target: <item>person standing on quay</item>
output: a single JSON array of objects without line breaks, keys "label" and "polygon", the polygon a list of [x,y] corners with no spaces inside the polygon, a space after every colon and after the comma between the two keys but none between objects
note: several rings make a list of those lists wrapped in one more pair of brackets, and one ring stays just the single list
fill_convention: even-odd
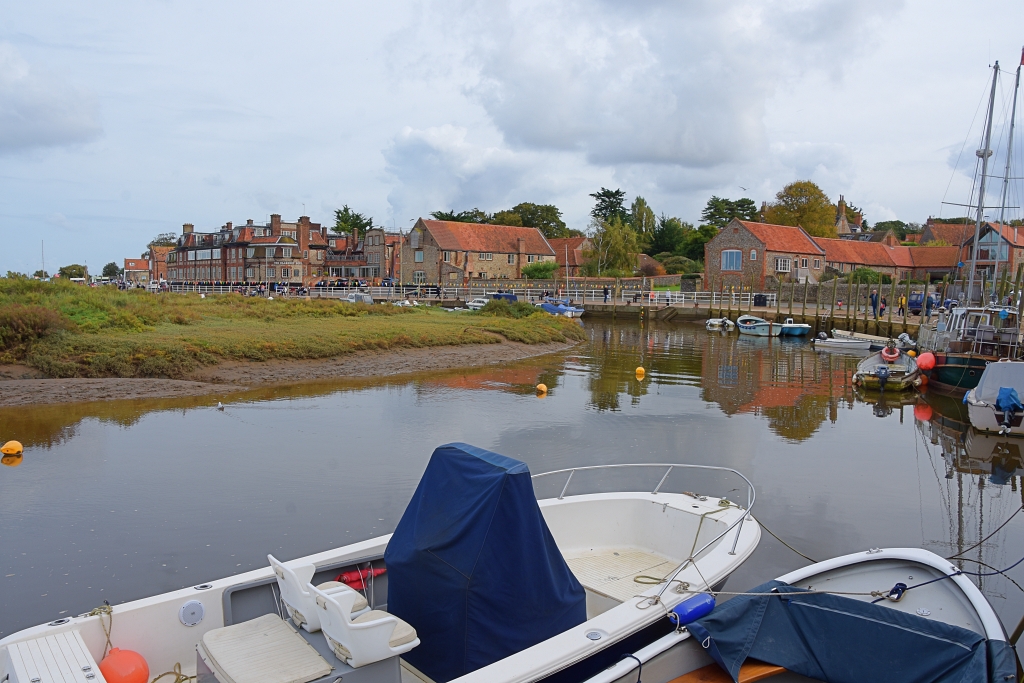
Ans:
[{"label": "person standing on quay", "polygon": [[905,315],[906,297],[901,294],[898,300],[898,308],[897,315],[901,317]]},{"label": "person standing on quay", "polygon": [[873,315],[874,319],[878,320],[878,312],[879,300],[877,290],[873,289],[870,295],[870,301]]},{"label": "person standing on quay", "polygon": [[932,294],[926,290],[925,303],[924,301],[925,313],[925,323],[930,321],[933,298],[932,300]]}]

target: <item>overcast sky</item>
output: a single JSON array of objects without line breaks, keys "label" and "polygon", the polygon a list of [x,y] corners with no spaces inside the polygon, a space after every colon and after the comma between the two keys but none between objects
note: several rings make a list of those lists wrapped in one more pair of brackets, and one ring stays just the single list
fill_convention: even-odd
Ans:
[{"label": "overcast sky", "polygon": [[[768,200],[787,182],[810,177],[835,201],[840,194],[865,209],[870,221],[960,214],[941,201],[967,202],[980,134],[980,106],[995,59],[1009,72],[1018,66],[1024,36],[1024,2],[917,0],[665,0],[453,1],[379,0],[372,2],[36,1],[0,0],[0,272],[37,270],[44,239],[47,268],[86,260],[94,273],[106,262],[140,255],[151,236],[192,223],[201,231],[275,213],[327,223],[343,203],[399,230],[436,209],[504,209],[522,201],[557,204],[571,228],[586,228],[592,192],[604,186],[644,196],[655,210],[695,222],[709,195]],[[1007,107],[1013,78],[1004,75],[997,109]]]}]

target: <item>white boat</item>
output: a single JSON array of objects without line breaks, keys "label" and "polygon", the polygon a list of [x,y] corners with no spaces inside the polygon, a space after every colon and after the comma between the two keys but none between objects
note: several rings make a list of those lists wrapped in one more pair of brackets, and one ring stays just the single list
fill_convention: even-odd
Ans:
[{"label": "white boat", "polygon": [[782,328],[779,336],[807,336],[811,331],[811,326],[807,324],[798,324],[794,322],[792,318],[786,318],[785,322],[782,324]]},{"label": "white boat", "polygon": [[772,323],[758,317],[750,315],[740,315],[736,321],[736,325],[740,333],[754,336],[769,337],[776,337],[781,335],[783,325],[779,323]]},{"label": "white boat", "polygon": [[964,399],[967,405],[970,422],[974,428],[986,432],[996,432],[1000,434],[1023,435],[1024,431],[1021,422],[1024,415],[1024,408],[1021,404],[1020,395],[1024,390],[1024,361],[1004,359],[996,362],[991,362],[986,366],[976,387],[968,391]]},{"label": "white boat", "polygon": [[[754,503],[754,488],[740,472],[722,467],[669,464],[610,465],[559,470],[532,476],[523,463],[462,444],[448,444],[437,449],[395,533],[283,562],[211,582],[111,607],[113,646],[142,654],[152,674],[178,669],[207,683],[369,683],[429,683],[430,679],[475,683],[527,683],[570,669],[582,681],[608,669],[607,654],[625,646],[653,659],[677,642],[664,639],[666,614],[693,594],[720,585],[756,548],[762,532],[749,513]],[[0,679],[8,683],[39,683],[39,652],[46,651],[48,666],[95,675],[79,683],[103,683],[97,664],[106,654],[106,616],[84,614],[25,629],[0,640]],[[747,494],[743,506],[719,497],[667,492],[670,476],[708,471],[735,476]],[[608,476],[627,470],[651,476],[649,489],[607,492]],[[537,501],[532,486],[542,483],[559,495]],[[453,661],[465,670],[430,676],[445,661]],[[588,482],[600,482],[602,493],[579,493]],[[462,648],[466,638],[474,639],[472,658]],[[679,489],[695,490],[692,478]]]},{"label": "white boat", "polygon": [[908,390],[920,384],[920,372],[915,359],[906,352],[898,349],[893,345],[867,357],[858,364],[857,370],[853,373],[852,380],[855,386],[883,391],[887,389],[897,391]]},{"label": "white boat", "polygon": [[706,329],[710,331],[731,331],[736,328],[736,324],[727,318],[711,318],[706,320],[705,325]]},{"label": "white boat", "polygon": [[475,298],[467,302],[466,307],[470,310],[476,311],[481,309],[488,304],[491,299],[483,298]]},{"label": "white boat", "polygon": [[868,351],[872,343],[868,340],[840,337],[835,337],[829,338],[824,332],[820,332],[817,337],[812,338],[812,343],[815,349],[829,350]]}]

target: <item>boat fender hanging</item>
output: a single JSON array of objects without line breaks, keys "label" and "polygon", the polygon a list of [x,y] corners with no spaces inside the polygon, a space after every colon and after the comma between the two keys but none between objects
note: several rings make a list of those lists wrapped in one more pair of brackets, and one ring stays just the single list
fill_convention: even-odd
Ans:
[{"label": "boat fender hanging", "polygon": [[917,359],[917,364],[919,369],[926,371],[933,369],[935,367],[936,359],[933,353],[929,352],[923,352]]},{"label": "boat fender hanging", "polygon": [[149,683],[149,668],[147,662],[139,653],[129,650],[122,650],[116,647],[111,649],[107,656],[100,662],[99,669],[107,683]]},{"label": "boat fender hanging", "polygon": [[678,629],[705,616],[714,609],[716,602],[714,596],[708,593],[701,593],[685,600],[673,608],[670,612],[668,616],[670,620]]}]

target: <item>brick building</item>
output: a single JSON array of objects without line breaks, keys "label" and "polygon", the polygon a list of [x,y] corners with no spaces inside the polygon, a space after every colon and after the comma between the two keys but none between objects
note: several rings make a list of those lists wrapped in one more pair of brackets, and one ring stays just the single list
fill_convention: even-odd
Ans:
[{"label": "brick building", "polygon": [[217,232],[205,233],[195,232],[193,224],[185,224],[177,245],[167,255],[168,279],[173,282],[275,282],[294,286],[311,283],[324,276],[328,246],[325,229],[304,216],[293,222],[283,222],[279,214],[273,214],[269,224],[257,225],[250,219],[244,226],[235,226],[229,222]]},{"label": "brick building", "polygon": [[705,245],[705,270],[710,287],[750,285],[753,281],[755,288],[764,290],[766,278],[770,276],[781,279],[816,282],[824,272],[825,251],[800,227],[775,225],[734,219]]},{"label": "brick building", "polygon": [[934,280],[955,271],[959,251],[959,247],[911,247],[875,242],[862,242],[840,239],[814,238],[816,243],[826,251],[826,267],[841,275],[850,273],[858,268],[868,268],[893,277],[900,281],[909,279]]},{"label": "brick building", "polygon": [[124,259],[124,281],[138,285],[147,285],[150,281],[150,264],[149,260],[143,259]]},{"label": "brick building", "polygon": [[149,280],[152,282],[164,282],[168,280],[167,263],[167,255],[175,248],[171,246],[150,245],[147,252],[143,256],[148,259],[150,266]]},{"label": "brick building", "polygon": [[416,284],[425,283],[457,284],[470,280],[489,279],[522,278],[522,267],[531,263],[556,260],[556,255],[547,239],[535,228],[429,220],[419,218],[401,247],[399,270],[399,281]]},{"label": "brick building", "polygon": [[555,257],[559,267],[557,273],[558,277],[574,277],[578,276],[585,259],[584,254],[592,248],[588,237],[571,237],[569,238],[555,238],[547,240],[555,252]]}]

